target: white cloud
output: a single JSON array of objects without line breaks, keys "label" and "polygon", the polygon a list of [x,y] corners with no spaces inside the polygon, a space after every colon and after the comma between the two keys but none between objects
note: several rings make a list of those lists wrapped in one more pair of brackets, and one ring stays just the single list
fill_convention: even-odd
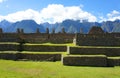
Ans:
[{"label": "white cloud", "polygon": [[83,11],[80,6],[74,6],[66,7],[60,4],[50,4],[52,5],[48,5],[45,9],[44,7],[40,12],[38,11],[37,11],[30,9],[24,11],[20,11],[15,13],[9,14],[5,16],[0,16],[0,20],[5,19],[9,21],[14,22],[23,20],[30,19],[34,20],[38,23],[48,22],[50,23],[61,22],[66,19],[82,20],[89,20],[87,21],[92,22],[97,21],[97,18],[93,15],[90,13],[86,11]]},{"label": "white cloud", "polygon": [[[44,7],[41,11],[37,11],[30,9],[28,9],[24,11],[20,11],[13,13],[9,14],[5,16],[0,15],[0,21],[4,20],[4,19],[9,21],[11,22],[15,22],[23,20],[35,20],[38,24],[40,23],[47,22],[51,23],[62,22],[62,21],[67,19],[82,20],[88,20],[89,22],[93,22],[97,21],[97,17],[96,17],[90,13],[81,9],[83,6],[84,5],[76,6],[72,6],[66,7],[60,4],[52,4],[48,5],[45,9]],[[113,21],[117,19],[120,19],[120,12],[115,10],[114,10],[110,13],[106,14],[106,17],[101,16],[99,17],[100,21],[100,22],[105,21]],[[0,0],[1,3],[4,0]]]},{"label": "white cloud", "polygon": [[108,18],[108,20],[113,21],[117,19],[120,19],[120,12],[119,11],[113,10],[112,12],[107,14]]},{"label": "white cloud", "polygon": [[7,0],[0,0],[0,4],[1,3],[5,1]]},{"label": "white cloud", "polygon": [[100,18],[99,22],[107,21],[107,19],[102,16],[99,16],[99,20]]},{"label": "white cloud", "polygon": [[113,12],[107,14],[106,16],[108,16],[106,18],[102,17],[100,17],[101,19],[101,21],[115,21],[116,19],[120,19],[120,12],[115,10],[111,11]]},{"label": "white cloud", "polygon": [[14,22],[24,20],[29,20],[30,19],[35,20],[38,24],[40,21],[40,16],[39,12],[35,11],[31,9],[29,9],[25,11],[20,11],[15,13],[9,14],[6,16],[4,16],[4,19],[9,20],[7,21]]},{"label": "white cloud", "polygon": [[95,16],[90,13],[87,12],[82,10],[79,6],[76,6],[66,7],[60,4],[59,5],[57,4],[51,4],[53,5],[48,5],[48,7],[43,9],[40,13],[43,19],[46,19],[44,20],[49,21],[50,18],[51,22],[51,23],[60,22],[61,22],[66,19],[82,20],[86,19],[91,22],[93,22],[97,20]]},{"label": "white cloud", "polygon": [[120,12],[119,12],[115,10],[111,11],[113,12],[107,14],[107,15],[109,18],[116,17],[120,15]]},{"label": "white cloud", "polygon": [[2,16],[0,16],[0,21],[4,20],[4,17]]}]

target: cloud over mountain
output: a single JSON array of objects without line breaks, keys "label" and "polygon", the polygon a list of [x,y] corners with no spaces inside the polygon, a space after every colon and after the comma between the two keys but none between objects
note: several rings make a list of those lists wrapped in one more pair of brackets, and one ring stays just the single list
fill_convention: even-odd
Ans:
[{"label": "cloud over mountain", "polygon": [[82,20],[89,20],[87,21],[92,22],[97,21],[96,17],[90,13],[86,12],[88,11],[84,11],[80,8],[82,7],[76,6],[66,7],[60,4],[51,4],[53,5],[48,5],[48,7],[44,8],[40,13],[43,19],[46,21],[53,23],[57,22],[61,22],[66,19]]},{"label": "cloud over mountain", "polygon": [[119,19],[120,21],[120,12],[115,10],[113,10],[113,11],[109,13],[105,16],[108,16],[106,18],[104,17],[100,17],[101,19],[101,21],[116,21],[114,20]]},{"label": "cloud over mountain", "polygon": [[[4,16],[0,15],[0,21],[4,20],[4,19],[9,21],[11,22],[15,22],[25,20],[33,20],[37,22],[38,24],[46,22],[52,23],[61,22],[67,19],[78,20],[87,20],[89,22],[94,22],[98,21],[98,17],[94,15],[93,14],[83,10],[82,7],[78,6],[64,6],[61,4],[51,4],[41,10],[40,11],[32,10],[34,9],[29,9],[22,11],[20,11],[6,15]],[[120,19],[120,12],[115,10],[114,10],[110,13],[106,14],[106,17],[101,16],[99,21],[113,21],[117,19]],[[4,1],[5,0],[0,0],[0,2]]]},{"label": "cloud over mountain", "polygon": [[31,9],[28,9],[28,10],[16,12],[17,13],[8,14],[7,16],[3,16],[2,19],[4,18],[5,19],[11,22],[15,22],[25,20],[30,20],[30,19],[34,20],[38,23],[40,19],[40,13]]},{"label": "cloud over mountain", "polygon": [[67,19],[82,20],[89,20],[87,21],[92,22],[97,21],[97,18],[95,16],[88,12],[81,9],[81,7],[77,6],[71,6],[67,7],[60,4],[52,4],[48,5],[45,9],[44,7],[41,11],[37,11],[30,9],[23,11],[17,11],[19,12],[9,14],[5,16],[0,15],[0,20],[6,19],[7,20],[11,22],[15,22],[18,21],[31,19],[36,21],[37,23],[50,22],[48,23],[62,22],[62,21]]},{"label": "cloud over mountain", "polygon": [[113,21],[117,19],[120,19],[120,12],[119,11],[113,10],[112,12],[107,14],[108,18],[108,20]]}]

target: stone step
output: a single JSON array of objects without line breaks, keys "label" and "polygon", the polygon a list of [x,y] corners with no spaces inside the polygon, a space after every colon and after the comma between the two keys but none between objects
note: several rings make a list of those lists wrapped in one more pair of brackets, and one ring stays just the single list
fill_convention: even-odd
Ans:
[{"label": "stone step", "polygon": [[116,66],[120,66],[120,57],[109,57],[107,58],[108,60],[107,59],[108,65],[109,67]]},{"label": "stone step", "polygon": [[88,66],[103,67],[107,67],[120,66],[120,57],[108,57],[104,55],[66,55],[68,56],[64,56],[63,55],[62,60],[63,65],[74,66]]},{"label": "stone step", "polygon": [[106,67],[107,65],[107,57],[104,55],[76,55],[78,56],[74,55],[70,55],[68,56],[64,56],[62,57],[62,61],[63,65],[76,66],[89,66],[102,67]]},{"label": "stone step", "polygon": [[12,43],[0,43],[0,51],[31,51],[44,52],[63,52],[67,51],[67,47],[65,45],[61,46],[53,45],[47,45],[33,44],[27,44],[21,45],[18,43],[10,44]]},{"label": "stone step", "polygon": [[90,47],[86,46],[88,47],[82,46],[84,47],[81,46],[79,47],[67,47],[67,51],[69,55],[70,54],[74,55],[72,54],[77,55],[75,54],[82,55],[100,55],[113,56],[120,56],[120,47],[92,47],[88,46]]},{"label": "stone step", "polygon": [[61,54],[40,54],[26,53],[0,53],[0,59],[11,60],[25,60],[38,61],[60,61],[61,59]]}]

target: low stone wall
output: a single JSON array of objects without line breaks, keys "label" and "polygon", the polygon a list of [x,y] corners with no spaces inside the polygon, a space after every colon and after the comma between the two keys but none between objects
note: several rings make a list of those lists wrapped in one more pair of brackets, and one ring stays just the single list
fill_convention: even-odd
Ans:
[{"label": "low stone wall", "polygon": [[20,34],[20,38],[24,39],[25,42],[30,43],[44,43],[48,41],[49,35],[50,34],[42,33],[25,33],[21,35]]},{"label": "low stone wall", "polygon": [[107,63],[108,61],[108,66],[111,67],[116,66],[120,66],[120,58],[116,59],[108,58]]},{"label": "low stone wall", "polygon": [[55,46],[41,45],[23,45],[23,50],[26,51],[36,51],[49,52],[64,52],[68,49],[67,48],[66,46]]},{"label": "low stone wall", "polygon": [[120,56],[120,48],[114,48],[110,47],[112,48],[101,47],[97,48],[91,47],[92,48],[82,47],[83,48],[79,47],[67,47],[67,50],[68,54],[74,54],[87,55],[99,55],[103,54],[101,55],[112,56]]},{"label": "low stone wall", "polygon": [[87,55],[85,56],[66,56],[62,58],[62,62],[64,65],[77,66],[91,66],[102,67],[100,66],[105,67],[107,66],[107,60],[106,56],[102,55],[104,56],[91,56]]},{"label": "low stone wall", "polygon": [[17,44],[0,44],[0,51],[17,51],[19,49],[19,45]]},{"label": "low stone wall", "polygon": [[60,61],[61,59],[61,54],[34,54],[30,53],[32,54],[24,53],[0,53],[0,59],[13,60],[26,60],[39,61]]},{"label": "low stone wall", "polygon": [[0,53],[0,59],[11,60],[16,60],[17,58],[15,53]]},{"label": "low stone wall", "polygon": [[62,33],[58,33],[56,34],[50,34],[49,37],[48,41],[49,40],[48,42],[54,43],[58,43],[62,44],[67,43],[72,43],[73,41],[74,36],[75,38],[75,34]]},{"label": "low stone wall", "polygon": [[108,34],[76,34],[76,45],[83,46],[120,46],[120,38],[115,36],[116,35]]},{"label": "low stone wall", "polygon": [[61,54],[22,54],[21,56],[23,57],[20,59],[24,59],[36,61],[60,61],[61,59]]},{"label": "low stone wall", "polygon": [[20,44],[22,45],[15,43],[17,44],[0,44],[0,51],[33,51],[46,52],[63,52],[67,51],[67,47],[65,46],[56,46],[52,45],[54,46],[44,45],[24,45]]},{"label": "low stone wall", "polygon": [[19,34],[15,33],[0,33],[0,42],[18,42],[19,38]]},{"label": "low stone wall", "polygon": [[19,42],[20,40],[24,40],[24,42],[29,43],[44,43],[48,42],[55,43],[62,43],[60,44],[65,43],[72,43],[73,41],[74,36],[75,38],[75,34],[63,33],[50,33],[52,34],[44,33],[1,33],[0,36],[0,42]]}]

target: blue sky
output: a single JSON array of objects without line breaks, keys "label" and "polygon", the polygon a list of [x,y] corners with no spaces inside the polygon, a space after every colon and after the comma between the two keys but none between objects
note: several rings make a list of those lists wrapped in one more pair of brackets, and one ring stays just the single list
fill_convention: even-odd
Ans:
[{"label": "blue sky", "polygon": [[32,19],[36,21],[38,23],[47,22],[51,23],[60,22],[66,19],[82,20],[86,19],[91,22],[98,21],[105,21],[109,20],[114,21],[116,19],[120,19],[120,0],[0,0],[0,20],[6,19],[7,20],[13,22],[20,21],[26,19]]}]

